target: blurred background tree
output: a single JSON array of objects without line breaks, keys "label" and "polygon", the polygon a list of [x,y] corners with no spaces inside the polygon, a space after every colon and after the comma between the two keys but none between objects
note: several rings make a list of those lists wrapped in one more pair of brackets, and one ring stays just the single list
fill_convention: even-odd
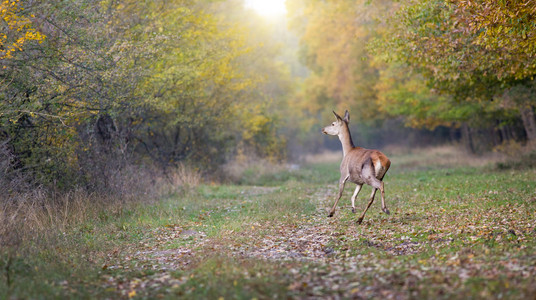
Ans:
[{"label": "blurred background tree", "polygon": [[[518,1],[505,2],[487,1],[409,1],[403,2],[400,8],[385,18],[388,29],[369,46],[383,65],[383,77],[392,77],[390,70],[399,69],[401,73],[408,74],[402,82],[398,80],[402,76],[395,76],[396,83],[388,79],[396,88],[382,87],[387,94],[382,98],[388,109],[402,110],[414,124],[436,124],[427,112],[416,118],[412,111],[411,106],[423,108],[428,112],[433,111],[435,121],[452,122],[452,126],[462,128],[463,139],[468,149],[474,152],[476,144],[487,144],[481,139],[472,142],[471,128],[485,128],[495,146],[513,136],[505,131],[516,132],[520,139],[534,140],[534,100],[529,97],[527,92],[533,84],[534,68],[534,47],[529,45],[534,36],[534,6]],[[417,98],[408,101],[413,93],[403,94],[418,82],[423,82],[419,89],[434,99]],[[525,132],[512,129],[521,117]],[[510,129],[497,130],[505,126]],[[441,107],[438,111],[433,107]]]}]

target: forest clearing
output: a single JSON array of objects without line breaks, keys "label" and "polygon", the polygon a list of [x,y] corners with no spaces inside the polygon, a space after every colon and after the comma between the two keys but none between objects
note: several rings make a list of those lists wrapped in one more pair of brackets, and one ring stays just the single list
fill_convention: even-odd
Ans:
[{"label": "forest clearing", "polygon": [[[379,201],[374,202],[361,226],[355,223],[357,215],[351,213],[349,202],[352,188],[347,187],[334,218],[326,217],[337,190],[338,171],[337,154],[311,157],[317,163],[308,163],[295,170],[272,170],[244,185],[201,184],[183,192],[142,204],[124,204],[96,210],[90,202],[66,208],[64,224],[51,224],[59,228],[44,234],[48,238],[18,245],[18,251],[1,260],[0,298],[171,298],[182,297],[194,299],[345,298],[374,298],[397,299],[420,298],[449,299],[530,299],[536,294],[536,223],[536,169],[512,168],[486,159],[467,156],[450,146],[392,156],[393,167],[386,179],[387,202],[392,215],[381,213]],[[356,204],[359,209],[366,205],[366,196],[361,195]],[[369,187],[363,187],[367,196]]]},{"label": "forest clearing", "polygon": [[0,0],[0,299],[272,299],[291,298],[372,299],[536,299],[536,1],[514,0],[336,0]]}]

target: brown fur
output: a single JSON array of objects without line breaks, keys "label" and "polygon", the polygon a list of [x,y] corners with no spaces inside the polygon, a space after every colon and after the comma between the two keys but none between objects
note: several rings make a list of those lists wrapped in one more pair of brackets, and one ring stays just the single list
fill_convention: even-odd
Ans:
[{"label": "brown fur", "polygon": [[333,216],[338,202],[342,195],[346,181],[354,182],[357,186],[352,198],[352,211],[355,212],[355,200],[363,184],[367,184],[373,187],[369,203],[356,223],[361,224],[366,212],[373,202],[376,191],[379,189],[381,193],[382,203],[382,210],[389,215],[389,211],[385,203],[384,186],[383,179],[391,164],[390,160],[380,150],[367,149],[360,147],[355,147],[353,143],[348,125],[349,121],[349,115],[347,110],[343,119],[333,111],[338,120],[332,124],[322,129],[322,133],[338,136],[341,142],[343,150],[343,159],[341,163],[340,170],[341,176],[339,180],[339,192],[334,205],[330,211],[329,217]]}]

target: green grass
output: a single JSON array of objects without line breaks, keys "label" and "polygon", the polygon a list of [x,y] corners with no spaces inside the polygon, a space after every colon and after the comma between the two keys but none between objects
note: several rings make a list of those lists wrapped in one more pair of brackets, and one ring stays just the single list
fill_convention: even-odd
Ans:
[{"label": "green grass", "polygon": [[[309,297],[455,299],[481,298],[529,299],[536,294],[536,212],[536,170],[527,168],[496,168],[492,166],[478,166],[434,164],[422,153],[391,158],[394,165],[385,179],[387,202],[391,215],[381,213],[379,200],[370,208],[362,225],[355,225],[356,215],[350,212],[349,201],[354,185],[348,184],[335,216],[327,219],[327,213],[336,192],[338,162],[307,165],[298,170],[260,176],[256,181],[238,185],[206,185],[150,203],[134,203],[99,212],[96,216],[74,225],[64,232],[51,231],[18,245],[2,249],[0,253],[0,298],[131,298],[251,299]],[[365,186],[357,202],[358,212],[365,207],[370,188]]]}]

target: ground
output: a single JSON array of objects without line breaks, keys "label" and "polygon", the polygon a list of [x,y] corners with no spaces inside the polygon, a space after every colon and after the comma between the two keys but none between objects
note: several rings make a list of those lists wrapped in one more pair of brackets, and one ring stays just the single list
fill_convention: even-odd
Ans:
[{"label": "ground", "polygon": [[[351,213],[350,198],[353,188],[348,185],[334,218],[327,218],[327,212],[334,200],[338,175],[336,162],[320,162],[305,164],[299,169],[283,170],[259,177],[256,185],[202,185],[184,193],[172,195],[150,204],[138,205],[102,220],[101,224],[88,223],[65,235],[84,244],[82,253],[71,254],[62,264],[71,270],[47,274],[49,297],[146,298],[256,299],[274,298],[297,298],[468,299],[533,299],[536,295],[536,182],[536,169],[497,168],[495,164],[473,158],[466,162],[455,151],[394,156],[392,169],[385,178],[387,203],[392,215],[382,214],[379,200],[372,205],[360,226],[355,223],[357,215]],[[79,247],[59,242],[49,256],[60,257],[59,252]],[[370,189],[364,189],[357,200],[358,214],[366,204]],[[40,275],[25,277],[14,272],[10,280],[37,280]],[[16,286],[11,288],[12,297],[33,295],[20,292]],[[96,238],[101,244],[91,244]]]}]

